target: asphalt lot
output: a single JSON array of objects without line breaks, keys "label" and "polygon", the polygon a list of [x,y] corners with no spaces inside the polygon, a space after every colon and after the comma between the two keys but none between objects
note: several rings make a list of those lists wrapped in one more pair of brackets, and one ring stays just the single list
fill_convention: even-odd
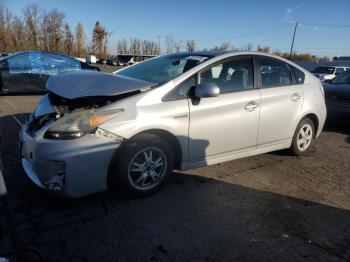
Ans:
[{"label": "asphalt lot", "polygon": [[[20,166],[16,150],[17,132],[27,113],[32,112],[40,96],[0,97],[0,129],[3,135],[5,177],[22,245],[36,247],[44,253],[47,261],[326,261],[350,261],[350,123],[338,121],[327,125],[325,130],[312,148],[313,154],[307,157],[295,157],[283,152],[265,154],[184,172],[176,172],[163,190],[154,196],[142,199],[123,199],[111,191],[79,199],[64,199],[53,196],[35,187],[24,174]],[[10,243],[7,228],[1,226],[0,252],[8,248]]]}]

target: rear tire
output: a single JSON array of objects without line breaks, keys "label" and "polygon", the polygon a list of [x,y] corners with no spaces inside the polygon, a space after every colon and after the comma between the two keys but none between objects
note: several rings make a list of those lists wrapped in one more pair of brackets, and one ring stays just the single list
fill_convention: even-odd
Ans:
[{"label": "rear tire", "polygon": [[315,135],[315,130],[314,125],[312,120],[308,118],[303,118],[299,123],[296,129],[295,133],[293,137],[292,144],[290,149],[293,154],[298,156],[307,155],[310,153],[310,148],[313,142]]},{"label": "rear tire", "polygon": [[141,197],[153,194],[161,189],[167,180],[173,169],[174,165],[174,158],[173,153],[168,143],[158,136],[153,134],[142,133],[125,142],[112,161],[109,177],[109,188],[115,188],[124,195],[134,197]]}]

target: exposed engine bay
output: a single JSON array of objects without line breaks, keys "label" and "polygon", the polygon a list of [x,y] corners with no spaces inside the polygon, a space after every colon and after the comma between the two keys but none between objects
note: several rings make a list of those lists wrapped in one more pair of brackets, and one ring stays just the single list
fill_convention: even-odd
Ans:
[{"label": "exposed engine bay", "polygon": [[94,108],[98,108],[128,97],[135,95],[142,91],[134,91],[114,96],[101,96],[87,97],[83,97],[72,99],[67,99],[50,92],[48,95],[51,103],[56,113],[56,118],[62,117],[65,114],[80,110],[84,110]]},{"label": "exposed engine bay", "polygon": [[[102,107],[120,100],[140,93],[150,89],[156,85],[155,83],[129,77],[91,71],[83,71],[79,72],[71,71],[50,77],[46,85],[48,94],[40,100],[34,113],[30,115],[27,132],[32,136],[46,124],[60,119],[64,116],[69,114],[70,118],[76,116],[75,120],[75,124],[79,125],[79,116],[84,118],[85,123],[91,115],[82,116],[86,111],[91,110],[90,113],[96,108]],[[73,126],[72,122],[68,122],[65,127]],[[62,133],[64,131],[58,131]]]},{"label": "exposed engine bay", "polygon": [[37,117],[33,114],[31,114],[28,123],[28,133],[33,135],[46,124],[51,121],[55,121],[60,118],[67,114],[79,111],[96,108],[102,107],[122,99],[141,93],[141,90],[131,92],[113,96],[107,96],[85,97],[81,97],[73,99],[68,99],[57,95],[51,92],[48,93],[48,99],[53,109],[52,113],[45,114]]}]

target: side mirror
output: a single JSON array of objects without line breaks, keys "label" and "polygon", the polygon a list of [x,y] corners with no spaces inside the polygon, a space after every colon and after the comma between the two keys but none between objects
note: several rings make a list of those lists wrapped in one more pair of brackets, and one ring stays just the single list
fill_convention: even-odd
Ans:
[{"label": "side mirror", "polygon": [[200,98],[211,97],[215,97],[219,96],[220,92],[220,88],[218,87],[216,83],[201,83],[196,87],[194,92],[194,96]]}]

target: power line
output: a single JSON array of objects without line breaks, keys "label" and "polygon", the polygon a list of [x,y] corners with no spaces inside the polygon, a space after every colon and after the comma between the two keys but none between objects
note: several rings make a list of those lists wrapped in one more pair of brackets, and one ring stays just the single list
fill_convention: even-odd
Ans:
[{"label": "power line", "polygon": [[[204,38],[188,37],[190,38],[194,38],[195,40],[203,42],[204,41],[213,41],[217,40],[218,41],[227,40],[238,39],[247,37],[257,35],[263,34],[271,32],[276,31],[287,28],[287,27],[290,28],[291,26],[289,23],[288,25],[284,25],[263,30],[257,31],[250,33],[242,34],[234,36],[225,37],[221,38]],[[183,40],[187,37],[181,37],[184,38],[180,40]]]},{"label": "power line", "polygon": [[344,24],[324,24],[320,23],[322,24],[314,23],[299,23],[299,24],[308,26],[312,26],[327,27],[349,27],[350,29],[350,25]]}]

